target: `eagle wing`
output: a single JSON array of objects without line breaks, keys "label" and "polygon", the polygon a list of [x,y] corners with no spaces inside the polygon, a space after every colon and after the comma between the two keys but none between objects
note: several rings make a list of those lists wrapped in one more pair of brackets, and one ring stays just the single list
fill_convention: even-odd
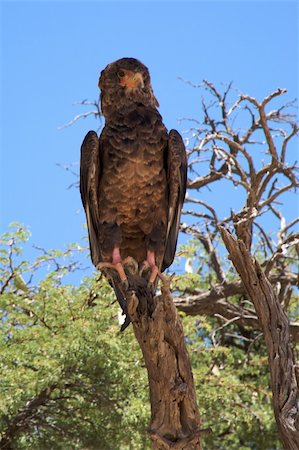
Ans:
[{"label": "eagle wing", "polygon": [[169,137],[166,152],[165,159],[168,187],[168,219],[165,249],[161,270],[162,272],[172,264],[175,254],[179,230],[180,217],[182,208],[184,202],[187,184],[187,157],[184,143],[180,134],[175,130],[171,130],[169,133]]},{"label": "eagle wing", "polygon": [[80,190],[82,202],[85,210],[87,221],[89,239],[92,262],[95,266],[101,261],[99,243],[99,187],[101,175],[100,144],[99,139],[96,132],[90,130],[85,137],[82,144],[81,149],[80,174]]}]

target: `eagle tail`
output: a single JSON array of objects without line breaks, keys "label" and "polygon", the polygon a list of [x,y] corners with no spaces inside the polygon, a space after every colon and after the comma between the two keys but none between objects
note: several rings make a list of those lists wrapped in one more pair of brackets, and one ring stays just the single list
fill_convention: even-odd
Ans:
[{"label": "eagle tail", "polygon": [[124,316],[125,314],[125,320],[121,327],[120,331],[122,332],[128,327],[131,322],[131,320],[128,314],[126,299],[126,298],[120,285],[118,274],[112,274],[110,281],[115,293],[118,302],[122,310],[123,314]]},{"label": "eagle tail", "polygon": [[[127,273],[128,280],[129,286],[129,290],[135,292],[139,302],[138,307],[141,311],[147,310],[150,317],[153,313],[155,289],[153,287],[149,287],[146,279],[140,276]],[[120,331],[122,332],[128,327],[131,322],[131,319],[128,313],[127,302],[126,297],[123,286],[121,284],[119,277],[117,273],[111,273],[110,282],[113,288],[118,302],[125,316],[125,320],[121,327]]]}]

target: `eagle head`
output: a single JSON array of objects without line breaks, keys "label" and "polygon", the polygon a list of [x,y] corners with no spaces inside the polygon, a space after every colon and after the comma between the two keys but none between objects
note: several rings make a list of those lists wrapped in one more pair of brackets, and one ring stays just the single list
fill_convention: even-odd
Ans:
[{"label": "eagle head", "polygon": [[116,110],[121,110],[137,104],[141,104],[155,108],[159,107],[159,104],[153,93],[150,78],[149,69],[141,62],[134,58],[123,58],[107,65],[105,69],[101,72],[98,85],[101,91],[101,108],[105,117],[107,117]]}]

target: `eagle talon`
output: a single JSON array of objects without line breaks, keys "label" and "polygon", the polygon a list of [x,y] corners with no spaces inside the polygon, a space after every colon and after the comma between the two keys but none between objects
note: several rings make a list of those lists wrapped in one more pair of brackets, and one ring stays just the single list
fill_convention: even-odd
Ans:
[{"label": "eagle talon", "polygon": [[153,286],[155,283],[157,278],[159,278],[161,281],[164,287],[169,287],[170,282],[166,276],[161,273],[161,272],[156,265],[152,269],[152,270],[148,283],[148,285],[152,284]]},{"label": "eagle talon", "polygon": [[127,281],[128,283],[127,277],[124,270],[122,263],[118,262],[119,263],[100,262],[102,263],[97,264],[96,268],[101,271],[105,271],[111,269],[117,272],[122,283]]},{"label": "eagle talon", "polygon": [[121,283],[121,285],[124,291],[129,291],[130,287],[129,281],[127,278],[126,280],[122,280]]},{"label": "eagle talon", "polygon": [[123,267],[128,269],[133,275],[136,275],[138,272],[138,264],[135,259],[129,256],[128,255],[122,262]]},{"label": "eagle talon", "polygon": [[141,266],[141,267],[139,271],[139,276],[145,278],[146,278],[148,274],[151,270],[148,262],[146,261],[144,261]]},{"label": "eagle talon", "polygon": [[97,264],[96,269],[102,272],[106,275],[107,275],[107,270],[113,269],[111,270],[116,270],[116,268],[114,264],[102,262]]},{"label": "eagle talon", "polygon": [[156,280],[156,278],[162,276],[162,275],[159,269],[155,264],[152,268],[151,266],[151,274],[149,279],[149,283],[150,283],[154,284]]}]

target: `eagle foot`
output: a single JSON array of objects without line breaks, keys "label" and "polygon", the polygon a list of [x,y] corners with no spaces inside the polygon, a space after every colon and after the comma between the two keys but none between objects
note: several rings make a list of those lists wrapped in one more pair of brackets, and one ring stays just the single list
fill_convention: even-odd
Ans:
[{"label": "eagle foot", "polygon": [[148,278],[148,286],[154,293],[155,289],[155,286],[157,277],[162,281],[163,285],[167,285],[168,281],[166,277],[162,274],[157,265],[150,266],[150,264],[146,261],[145,260],[139,272],[140,277]]},{"label": "eagle foot", "polygon": [[121,282],[124,283],[128,283],[128,280],[124,270],[124,268],[121,262],[115,263],[116,264],[105,262],[101,262],[95,267],[99,270],[104,272],[108,269],[109,270],[115,270],[118,274]]},{"label": "eagle foot", "polygon": [[151,268],[148,262],[146,261],[144,261],[139,271],[139,276],[143,278],[148,278],[148,277],[151,272]]},{"label": "eagle foot", "polygon": [[137,261],[133,258],[129,256],[122,261],[122,266],[130,272],[130,274],[135,275],[138,273],[138,265]]},{"label": "eagle foot", "polygon": [[121,285],[122,289],[126,292],[130,290],[130,286],[129,281],[126,277],[126,280],[121,280]]}]

